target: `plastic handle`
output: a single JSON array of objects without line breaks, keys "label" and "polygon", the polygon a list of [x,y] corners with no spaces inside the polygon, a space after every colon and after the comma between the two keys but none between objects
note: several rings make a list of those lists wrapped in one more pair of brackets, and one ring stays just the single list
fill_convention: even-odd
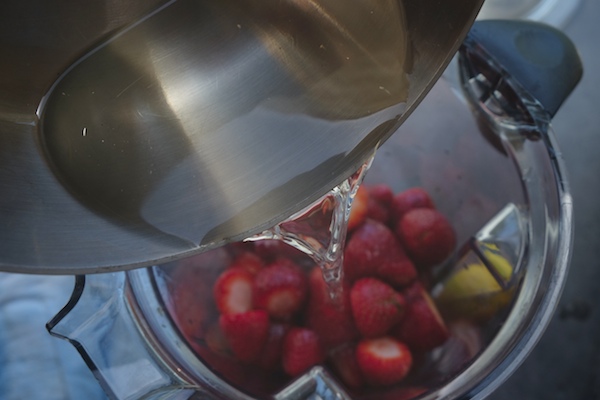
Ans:
[{"label": "plastic handle", "polygon": [[556,113],[564,101],[570,94],[580,80],[583,72],[582,64],[577,50],[572,42],[563,32],[544,24],[528,21],[498,20],[484,20],[475,22],[468,37],[493,56],[496,61],[500,64],[534,97],[542,104],[551,117]]}]

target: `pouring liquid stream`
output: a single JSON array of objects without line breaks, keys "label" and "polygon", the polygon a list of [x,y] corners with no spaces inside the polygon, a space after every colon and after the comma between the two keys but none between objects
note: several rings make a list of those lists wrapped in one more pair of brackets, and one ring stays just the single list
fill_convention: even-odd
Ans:
[{"label": "pouring liquid stream", "polygon": [[374,153],[356,172],[331,190],[323,197],[305,209],[293,215],[283,222],[270,229],[249,238],[245,241],[255,241],[271,239],[280,240],[306,254],[320,267],[331,297],[334,301],[341,297],[343,276],[343,255],[352,202],[358,189],[374,158]]}]

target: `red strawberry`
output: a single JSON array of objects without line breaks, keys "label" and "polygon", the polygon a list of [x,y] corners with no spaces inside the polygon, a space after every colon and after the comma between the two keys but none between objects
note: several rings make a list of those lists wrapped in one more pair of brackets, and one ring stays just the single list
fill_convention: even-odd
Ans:
[{"label": "red strawberry", "polygon": [[390,219],[391,214],[390,209],[383,205],[383,204],[372,198],[369,198],[368,203],[368,207],[367,218],[378,221],[382,223],[387,224]]},{"label": "red strawberry", "polygon": [[365,337],[375,337],[382,336],[388,333],[392,327],[399,323],[404,313],[405,301],[402,295],[394,290],[391,286],[375,278],[363,278],[355,282],[351,290],[350,297],[353,315],[356,326],[361,334]]},{"label": "red strawberry", "polygon": [[404,251],[399,244],[395,252],[391,252],[389,258],[380,264],[376,272],[376,276],[389,283],[398,287],[402,287],[411,283],[417,278],[417,271],[413,263]]},{"label": "red strawberry", "polygon": [[372,220],[367,220],[355,231],[347,242],[344,257],[344,271],[347,277],[351,281],[368,276],[375,276],[393,285],[402,286],[412,282],[417,276],[416,269],[404,252],[399,241],[388,227],[380,222]]},{"label": "red strawberry", "polygon": [[447,219],[438,210],[423,208],[408,211],[398,222],[396,226],[396,233],[405,247],[410,256],[416,264],[426,267],[435,265],[443,261],[451,254],[455,247],[456,243],[456,236],[453,228]]},{"label": "red strawberry", "polygon": [[253,310],[242,313],[221,315],[219,319],[219,325],[233,353],[240,361],[247,362],[253,362],[261,355],[264,346],[267,341],[269,333],[269,318],[267,313],[263,310]]},{"label": "red strawberry", "polygon": [[325,357],[323,349],[318,335],[312,330],[304,328],[291,328],[284,338],[282,359],[284,371],[289,375],[293,377],[297,376],[310,368],[323,362]]},{"label": "red strawberry", "polygon": [[253,275],[245,269],[239,268],[229,268],[222,272],[215,283],[213,290],[215,300],[217,308],[222,314],[229,314],[242,313],[251,310],[253,307],[252,296],[253,298]]},{"label": "red strawberry", "polygon": [[329,353],[329,359],[332,365],[333,369],[337,374],[344,384],[351,388],[356,389],[362,387],[364,384],[364,378],[356,360],[356,349],[354,345],[345,345],[335,349]]},{"label": "red strawberry", "polygon": [[259,271],[255,278],[254,285],[254,303],[255,307],[267,310],[270,316],[276,319],[287,320],[300,310],[304,304],[307,296],[307,279],[305,273],[295,264],[289,260],[280,258]]},{"label": "red strawberry", "polygon": [[394,195],[392,189],[387,185],[381,184],[375,186],[369,187],[369,193],[367,217],[374,220],[387,224],[391,217],[391,206]]},{"label": "red strawberry", "polygon": [[347,228],[349,232],[353,230],[361,224],[363,223],[367,216],[369,199],[369,196],[367,188],[363,186],[360,186],[357,191],[353,200],[348,222],[348,226]]},{"label": "red strawberry", "polygon": [[249,251],[243,251],[237,255],[229,266],[229,268],[241,268],[246,270],[252,274],[252,275],[256,275],[263,267],[264,263],[261,257],[254,253]]},{"label": "red strawberry", "polygon": [[284,338],[289,329],[289,326],[277,323],[272,323],[270,326],[268,337],[265,345],[258,360],[256,361],[256,365],[268,371],[273,371],[281,366],[281,362]]},{"label": "red strawberry", "polygon": [[401,322],[393,331],[393,335],[409,345],[412,349],[420,351],[428,351],[444,343],[449,338],[449,332],[445,323],[433,301],[429,295],[420,283],[416,282],[403,292],[407,303],[405,314]]},{"label": "red strawberry", "polygon": [[374,199],[383,205],[387,207],[391,206],[394,198],[394,194],[392,189],[386,184],[378,184],[369,187],[369,195]]},{"label": "red strawberry", "polygon": [[414,187],[405,190],[395,195],[391,206],[393,219],[397,221],[406,213],[411,210],[419,208],[425,208],[434,209],[435,206],[427,191],[419,187]]},{"label": "red strawberry", "polygon": [[403,380],[410,370],[412,365],[412,356],[408,347],[403,343],[388,336],[374,339],[365,339],[358,344],[356,351],[356,357],[358,365],[366,379],[371,384],[377,386],[384,386],[396,384]]},{"label": "red strawberry", "polygon": [[358,332],[354,324],[350,303],[349,293],[350,289],[347,284],[343,284],[343,289],[339,299],[332,300],[329,293],[329,289],[323,278],[322,273],[319,267],[314,267],[309,276],[309,299],[306,314],[306,322],[308,326],[318,334],[323,344],[328,347],[334,347],[352,341],[358,337]]}]

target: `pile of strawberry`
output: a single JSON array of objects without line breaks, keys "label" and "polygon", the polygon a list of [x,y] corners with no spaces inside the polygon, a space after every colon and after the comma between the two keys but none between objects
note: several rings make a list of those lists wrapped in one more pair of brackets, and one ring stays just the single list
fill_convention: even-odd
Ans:
[{"label": "pile of strawberry", "polygon": [[359,190],[353,202],[344,257],[344,278],[342,293],[333,299],[320,270],[302,253],[278,241],[265,241],[231,245],[227,249],[204,257],[204,263],[227,265],[212,276],[207,275],[207,268],[198,267],[197,280],[189,268],[174,284],[173,295],[176,321],[183,333],[204,360],[227,379],[242,385],[256,382],[256,373],[273,382],[277,376],[284,380],[299,376],[315,365],[325,365],[354,393],[367,393],[369,388],[386,388],[404,381],[419,357],[444,343],[449,338],[449,331],[428,293],[421,277],[433,266],[445,260],[453,252],[456,242],[454,230],[447,220],[435,207],[428,193],[419,188],[411,188],[395,195],[387,185],[363,186]]}]

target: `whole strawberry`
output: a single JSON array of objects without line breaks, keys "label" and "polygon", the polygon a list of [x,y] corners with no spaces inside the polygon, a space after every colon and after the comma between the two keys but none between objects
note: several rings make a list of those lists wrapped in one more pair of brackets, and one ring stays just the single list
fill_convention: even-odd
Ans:
[{"label": "whole strawberry", "polygon": [[243,313],[221,315],[219,319],[219,325],[234,355],[241,361],[249,363],[255,361],[261,354],[269,335],[269,318],[267,313],[263,310],[254,310]]},{"label": "whole strawberry", "polygon": [[384,223],[368,219],[355,231],[347,242],[344,254],[344,272],[350,281],[369,276],[375,276],[394,285],[403,286],[413,281],[417,275],[415,267],[404,251],[400,243],[392,231]]},{"label": "whole strawberry", "polygon": [[372,385],[377,386],[386,386],[395,384],[401,382],[409,372],[412,366],[412,355],[408,347],[403,343],[391,337],[386,337],[388,336],[374,339],[366,339],[358,343],[356,350],[356,358],[358,365],[367,381]]},{"label": "whole strawberry", "polygon": [[282,359],[284,371],[289,375],[293,377],[297,376],[304,372],[310,368],[323,362],[325,358],[325,354],[318,335],[312,330],[304,328],[291,328],[284,338],[283,347]]},{"label": "whole strawberry", "polygon": [[368,187],[369,195],[367,217],[374,220],[387,224],[390,221],[392,213],[391,208],[394,196],[392,189],[387,184],[380,184]]},{"label": "whole strawberry", "polygon": [[350,303],[350,287],[346,284],[343,285],[343,290],[339,298],[334,301],[330,296],[329,289],[324,279],[320,267],[316,267],[311,270],[309,277],[309,299],[305,317],[307,326],[316,332],[320,338],[324,346],[331,348],[355,340],[359,335],[354,323]]},{"label": "whole strawberry", "polygon": [[387,207],[391,207],[394,197],[393,191],[389,185],[385,184],[377,184],[368,187],[370,197],[383,205]]},{"label": "whole strawberry", "polygon": [[355,282],[351,290],[350,297],[353,315],[356,326],[362,336],[369,338],[382,336],[388,333],[402,318],[406,304],[403,296],[391,287],[378,279],[372,278],[363,278]]},{"label": "whole strawberry", "polygon": [[254,281],[254,305],[256,308],[265,309],[272,318],[280,320],[288,320],[303,307],[307,296],[308,287],[306,275],[298,266],[291,261],[286,259],[280,258],[260,270],[257,274]]},{"label": "whole strawberry", "polygon": [[416,282],[403,291],[407,304],[405,314],[402,320],[393,330],[392,335],[408,345],[415,351],[428,351],[444,343],[449,337],[449,332],[447,327],[435,304],[427,292],[420,283]]},{"label": "whole strawberry", "polygon": [[445,260],[452,252],[456,245],[456,236],[453,228],[447,219],[437,210],[425,208],[418,208],[407,212],[398,222],[396,226],[396,233],[410,256],[416,264],[425,267],[433,266]]},{"label": "whole strawberry", "polygon": [[395,195],[391,204],[392,216],[396,222],[397,221],[410,210],[421,208],[425,208],[434,209],[435,207],[434,203],[427,191],[419,187],[414,187],[405,190]]},{"label": "whole strawberry", "polygon": [[346,386],[356,389],[365,385],[364,378],[356,360],[356,346],[353,344],[347,344],[338,347],[329,352],[328,357],[330,364],[335,372]]}]

